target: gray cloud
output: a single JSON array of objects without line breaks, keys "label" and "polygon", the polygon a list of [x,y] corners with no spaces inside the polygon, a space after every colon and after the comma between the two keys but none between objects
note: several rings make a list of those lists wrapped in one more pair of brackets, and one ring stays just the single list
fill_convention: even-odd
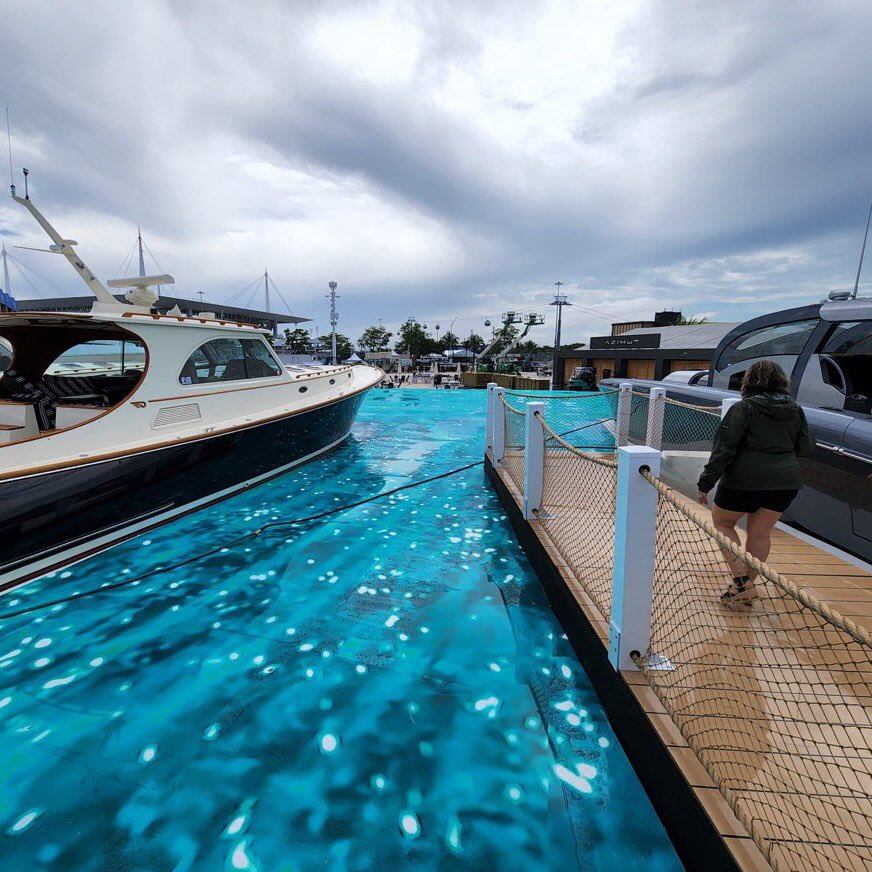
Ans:
[{"label": "gray cloud", "polygon": [[[391,325],[411,314],[481,332],[483,318],[509,308],[545,306],[551,282],[561,278],[581,305],[567,317],[572,338],[602,331],[611,315],[637,318],[666,303],[733,321],[772,307],[803,303],[851,280],[870,183],[872,53],[867,46],[872,10],[860,3],[762,4],[755,3],[564,5],[553,3],[266,3],[244,8],[227,2],[56,5],[40,9],[16,0],[0,0],[7,26],[0,36],[5,100],[12,110],[17,162],[31,167],[40,203],[100,273],[114,275],[140,221],[163,268],[175,273],[182,292],[204,288],[221,300],[247,283],[266,262],[295,309],[326,324],[322,287],[333,277],[342,282],[342,328],[353,335],[380,316]],[[21,211],[1,205],[0,233],[31,243],[40,237]],[[34,266],[75,290],[59,264],[33,260]]]}]

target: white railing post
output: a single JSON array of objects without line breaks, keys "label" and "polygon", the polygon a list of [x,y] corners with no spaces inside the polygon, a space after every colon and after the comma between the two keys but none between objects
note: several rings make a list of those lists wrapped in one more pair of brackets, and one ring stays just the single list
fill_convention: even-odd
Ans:
[{"label": "white railing post", "polygon": [[497,386],[496,383],[490,382],[487,386],[486,411],[486,453],[492,451],[493,443],[493,436],[495,413],[494,398],[494,391]]},{"label": "white railing post", "polygon": [[496,385],[493,390],[493,427],[491,451],[492,451],[492,463],[495,465],[501,461],[505,453],[505,410],[503,407],[502,397],[505,389]]},{"label": "white railing post", "polygon": [[647,446],[623,446],[618,449],[617,489],[614,544],[614,560],[610,622],[609,659],[615,669],[638,669],[630,656],[631,652],[645,653],[650,643],[657,503],[657,491],[639,474],[640,467],[647,466],[656,477],[660,472],[660,452]]},{"label": "white railing post", "polygon": [[741,397],[736,397],[734,398],[728,398],[722,399],[721,403],[721,407],[720,412],[722,420],[723,419],[731,407],[741,401]]},{"label": "white railing post", "polygon": [[532,520],[541,506],[543,487],[544,465],[544,432],[538,416],[544,415],[544,404],[540,402],[531,402],[526,404],[525,437],[524,498],[524,517],[528,520]]},{"label": "white railing post", "polygon": [[665,414],[666,388],[652,388],[649,392],[649,404],[646,435],[646,445],[657,450],[661,449]]},{"label": "white railing post", "polygon": [[630,423],[630,419],[632,408],[632,383],[628,382],[621,382],[619,386],[619,391],[616,418],[616,446],[623,446],[629,444]]}]

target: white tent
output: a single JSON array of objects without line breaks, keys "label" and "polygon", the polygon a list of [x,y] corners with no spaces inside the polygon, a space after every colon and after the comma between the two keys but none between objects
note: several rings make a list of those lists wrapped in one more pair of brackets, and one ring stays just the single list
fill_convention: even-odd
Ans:
[{"label": "white tent", "polygon": [[363,361],[355,352],[344,362],[347,363],[354,364],[358,363],[362,363]]}]

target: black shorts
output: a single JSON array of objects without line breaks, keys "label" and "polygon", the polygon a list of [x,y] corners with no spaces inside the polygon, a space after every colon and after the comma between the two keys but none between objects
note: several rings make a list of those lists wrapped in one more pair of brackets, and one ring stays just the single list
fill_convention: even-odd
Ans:
[{"label": "black shorts", "polygon": [[797,489],[785,490],[763,490],[749,491],[719,486],[714,497],[714,502],[716,506],[727,511],[747,513],[753,513],[760,509],[764,509],[781,513],[785,511],[798,493]]}]

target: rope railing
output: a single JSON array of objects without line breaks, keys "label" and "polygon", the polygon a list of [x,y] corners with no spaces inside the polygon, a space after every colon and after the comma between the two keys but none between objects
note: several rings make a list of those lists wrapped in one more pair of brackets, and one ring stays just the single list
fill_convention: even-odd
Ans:
[{"label": "rope railing", "polygon": [[538,416],[544,435],[543,483],[541,505],[534,517],[586,593],[607,621],[611,610],[611,579],[613,559],[616,481],[617,463],[611,458],[580,449],[555,432],[542,417]]},{"label": "rope railing", "polygon": [[561,399],[580,400],[605,396],[619,393],[619,389],[604,387],[594,391],[571,391],[567,390],[528,392],[512,389],[506,389],[505,394],[510,396],[525,397],[541,401],[546,401],[549,399]]},{"label": "rope railing", "polygon": [[517,408],[511,405],[506,398],[509,394],[505,391],[499,394],[500,399],[506,411],[522,417],[525,415],[525,411]]},{"label": "rope railing", "polygon": [[775,585],[786,594],[792,596],[808,608],[821,614],[827,621],[845,632],[862,644],[872,647],[872,634],[867,630],[806,590],[800,587],[751,554],[715,528],[713,524],[688,509],[684,500],[671,488],[646,470],[640,470],[640,474],[667,500],[686,518],[696,525],[716,541],[719,546],[726,549],[761,576]]},{"label": "rope railing", "polygon": [[[722,532],[651,472],[641,469],[642,476],[657,492],[650,640],[647,650],[631,656],[646,680],[713,781],[775,870],[840,870],[872,868],[872,638],[868,630],[749,553]],[[730,561],[741,561],[754,575],[755,600],[727,607],[719,598],[732,578]]]},{"label": "rope railing", "polygon": [[716,418],[720,419],[720,410],[718,406],[692,404],[672,398],[667,396],[665,399],[667,404],[715,416]]},{"label": "rope railing", "polygon": [[539,419],[544,431],[547,440],[552,440],[555,446],[559,447],[575,455],[583,458],[589,461],[616,469],[618,464],[614,459],[605,457],[577,447],[565,440],[562,435],[555,432],[540,415]]}]

